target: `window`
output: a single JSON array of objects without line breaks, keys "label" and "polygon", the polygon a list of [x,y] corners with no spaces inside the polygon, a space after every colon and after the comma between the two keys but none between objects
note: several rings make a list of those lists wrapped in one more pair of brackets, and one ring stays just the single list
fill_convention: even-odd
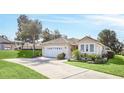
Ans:
[{"label": "window", "polygon": [[86,52],[88,52],[88,43],[86,46]]},{"label": "window", "polygon": [[94,52],[94,44],[90,44],[90,52]]},{"label": "window", "polygon": [[85,52],[84,51],[84,45],[81,45],[81,51]]}]

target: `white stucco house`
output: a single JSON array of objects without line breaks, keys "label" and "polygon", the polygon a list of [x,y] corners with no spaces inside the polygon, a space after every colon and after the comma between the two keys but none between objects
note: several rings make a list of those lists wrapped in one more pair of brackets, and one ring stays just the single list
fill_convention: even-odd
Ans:
[{"label": "white stucco house", "polygon": [[76,48],[82,53],[92,54],[96,54],[100,55],[106,52],[106,46],[94,39],[88,36],[85,37],[79,40],[77,39],[72,38],[70,39],[64,38],[60,38],[56,39],[43,43],[42,48],[42,55],[48,57],[57,57],[57,55],[64,52],[66,54],[66,58],[71,58],[72,54],[70,53],[72,53],[72,49],[75,48]]},{"label": "white stucco house", "polygon": [[61,53],[65,53],[66,55],[65,59],[66,58],[70,58],[71,56],[72,49],[77,47],[77,41],[79,40],[72,38],[69,39],[65,38],[57,38],[59,39],[50,40],[52,41],[44,42],[42,45],[42,55],[46,57],[57,57],[57,55]]},{"label": "white stucco house", "polygon": [[92,54],[103,55],[101,54],[106,53],[106,46],[94,39],[88,36],[87,36],[83,38],[78,41],[78,48],[81,53]]}]

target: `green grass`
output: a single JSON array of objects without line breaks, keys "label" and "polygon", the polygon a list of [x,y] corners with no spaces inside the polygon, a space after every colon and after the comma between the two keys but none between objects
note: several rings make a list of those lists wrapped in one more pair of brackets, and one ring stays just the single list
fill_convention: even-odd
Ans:
[{"label": "green grass", "polygon": [[90,69],[102,72],[111,74],[119,76],[124,77],[124,56],[118,55],[117,55],[112,59],[111,59],[105,64],[90,64],[82,62],[65,62],[68,64],[79,67],[84,68]]},{"label": "green grass", "polygon": [[42,74],[39,73],[31,69],[21,65],[14,63],[7,62],[2,60],[0,60],[0,79],[47,79],[47,77],[42,75]]},{"label": "green grass", "polygon": [[[0,59],[13,58],[32,58],[33,56],[33,51],[31,50],[0,50]],[[41,56],[41,50],[35,50],[35,56]]]}]

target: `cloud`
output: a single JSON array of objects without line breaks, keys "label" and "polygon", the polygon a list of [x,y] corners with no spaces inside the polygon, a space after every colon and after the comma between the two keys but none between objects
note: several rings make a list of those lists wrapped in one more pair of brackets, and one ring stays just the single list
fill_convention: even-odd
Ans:
[{"label": "cloud", "polygon": [[49,22],[56,23],[65,23],[72,24],[77,23],[81,23],[81,21],[73,19],[69,20],[71,19],[41,19],[41,21]]},{"label": "cloud", "polygon": [[91,20],[93,20],[94,23],[98,25],[107,24],[109,24],[115,26],[124,26],[124,16],[118,15],[89,15],[85,17]]},{"label": "cloud", "polygon": [[[58,23],[72,24],[78,24],[82,23],[82,20],[80,19],[74,18],[71,16],[66,16],[58,15],[54,15],[40,16],[41,15],[37,16],[37,18],[38,18],[42,21],[45,22]],[[31,18],[36,19],[36,17],[35,17],[31,17]]]}]

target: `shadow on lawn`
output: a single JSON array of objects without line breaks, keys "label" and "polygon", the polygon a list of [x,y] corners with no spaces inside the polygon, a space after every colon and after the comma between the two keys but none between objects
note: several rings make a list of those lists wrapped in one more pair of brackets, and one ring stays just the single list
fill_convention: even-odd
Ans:
[{"label": "shadow on lawn", "polygon": [[115,64],[120,65],[124,65],[124,57],[120,56],[115,56],[114,58],[109,60],[108,64]]},{"label": "shadow on lawn", "polygon": [[42,64],[46,64],[50,62],[50,60],[48,59],[41,59],[37,58],[33,58],[31,59],[21,59],[22,62],[21,63],[25,64],[29,64],[33,66],[36,66]]}]

